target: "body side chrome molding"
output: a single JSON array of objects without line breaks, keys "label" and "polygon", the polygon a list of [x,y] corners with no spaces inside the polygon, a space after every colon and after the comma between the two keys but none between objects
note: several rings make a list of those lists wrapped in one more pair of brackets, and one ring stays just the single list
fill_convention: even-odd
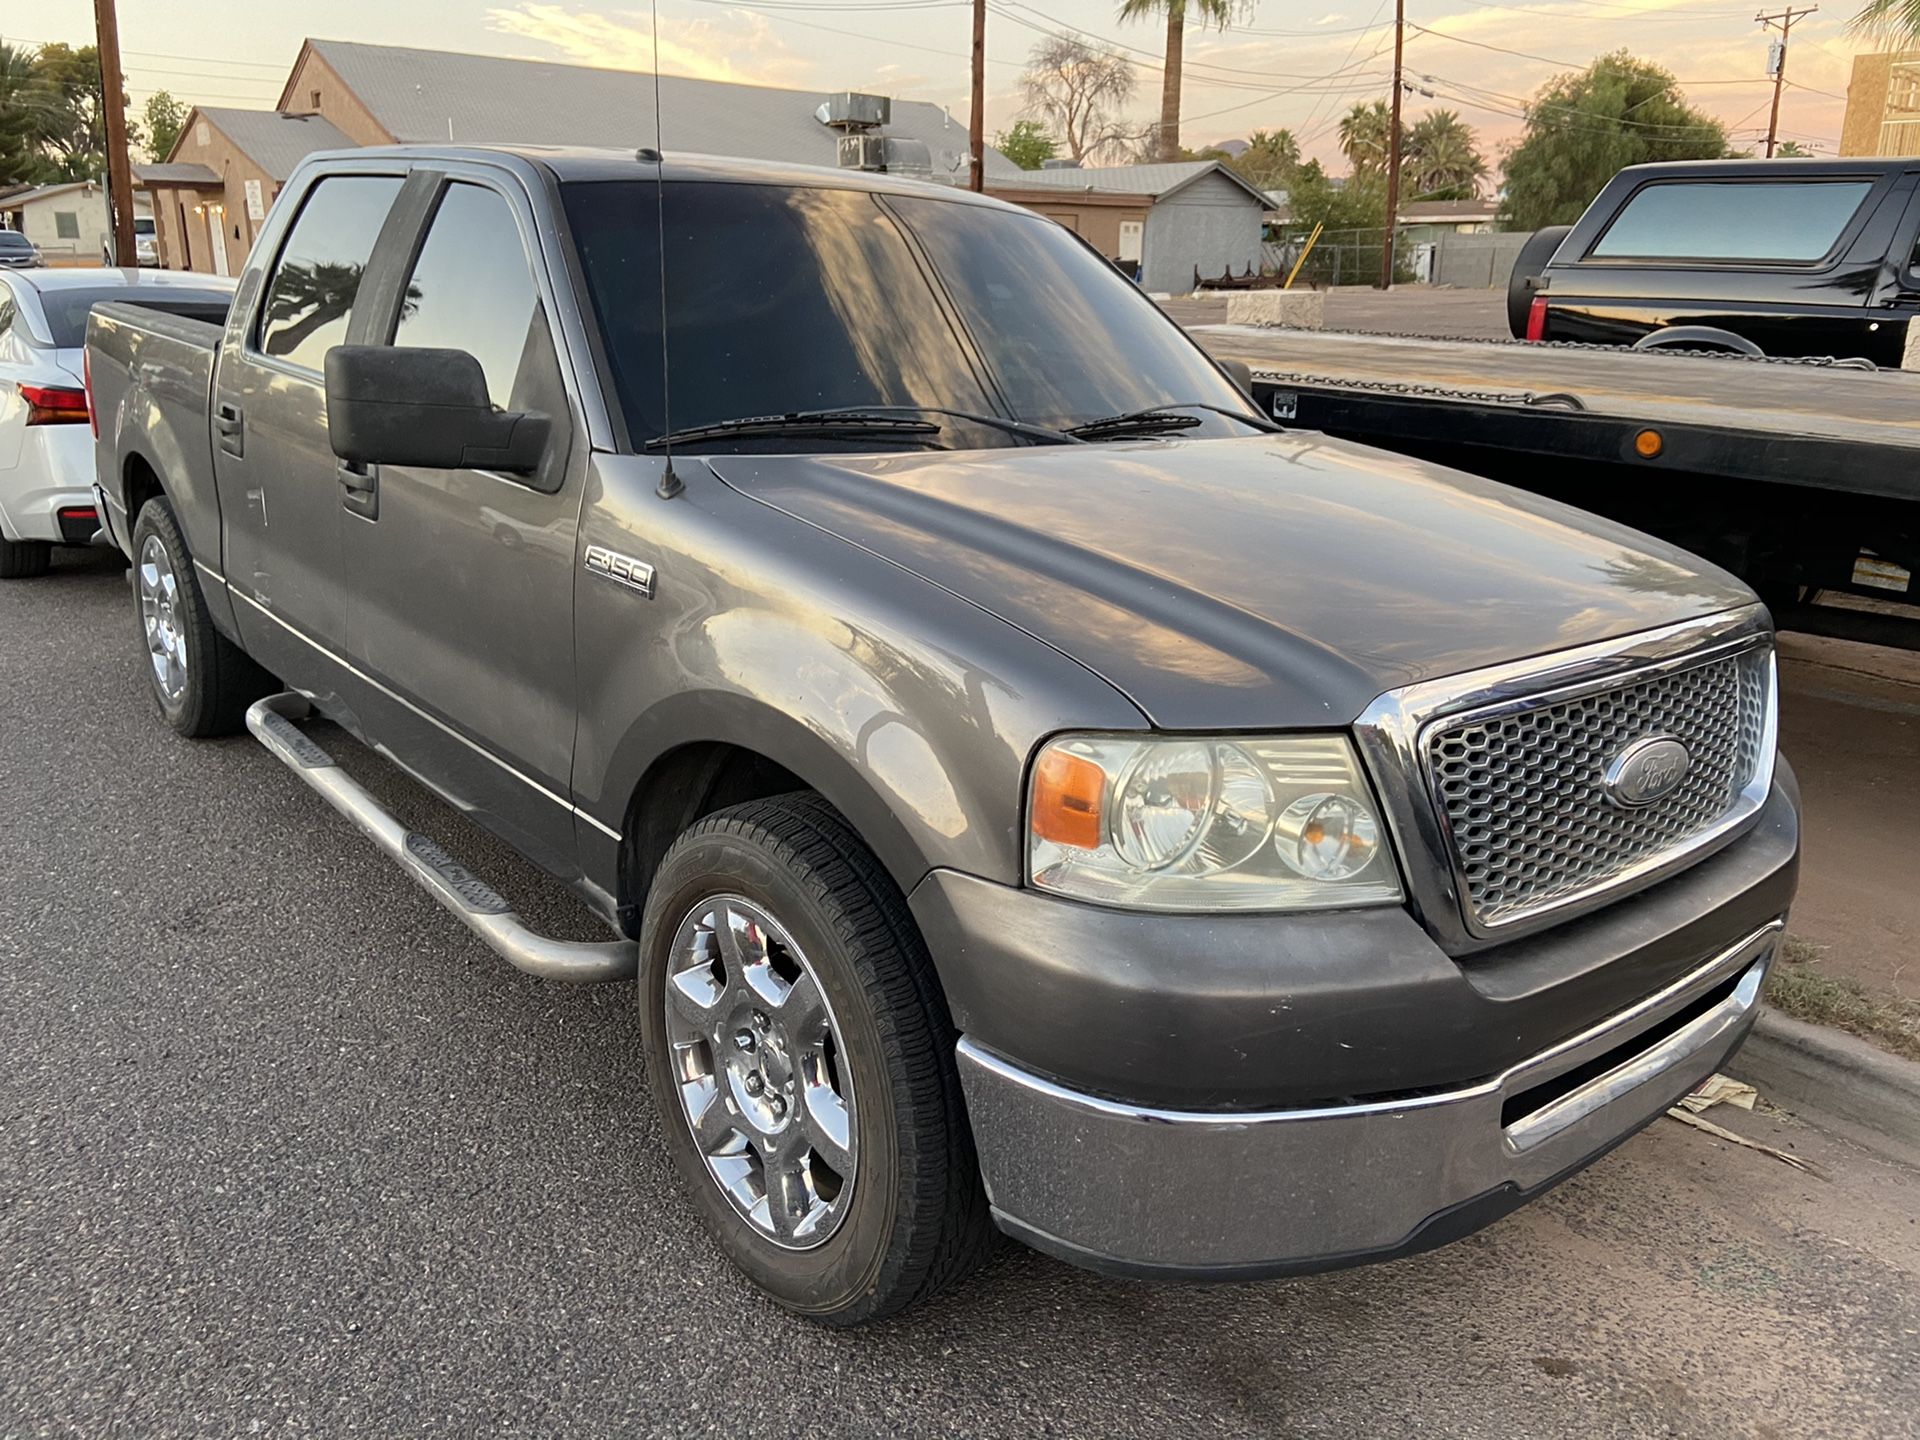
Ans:
[{"label": "body side chrome molding", "polygon": [[623,840],[621,832],[608,827],[580,807],[528,776],[467,736],[365,672],[275,613],[270,608],[235,586],[229,585],[228,592],[343,669],[435,726],[450,737],[507,772],[533,791],[569,812],[616,842]]}]

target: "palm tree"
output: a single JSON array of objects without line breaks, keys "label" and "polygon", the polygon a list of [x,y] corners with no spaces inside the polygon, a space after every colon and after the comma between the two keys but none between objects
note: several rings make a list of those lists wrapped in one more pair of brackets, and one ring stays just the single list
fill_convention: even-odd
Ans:
[{"label": "palm tree", "polygon": [[1283,188],[1300,165],[1301,155],[1297,139],[1285,128],[1276,131],[1256,130],[1249,137],[1246,149],[1231,167],[1263,189]]},{"label": "palm tree", "polygon": [[1848,27],[1853,34],[1885,41],[1889,48],[1899,48],[1900,44],[1920,37],[1920,0],[1870,0],[1853,18]]},{"label": "palm tree", "polygon": [[[1383,170],[1388,160],[1389,136],[1391,132],[1391,110],[1385,101],[1376,101],[1369,104],[1355,103],[1340,121],[1338,133],[1341,147],[1355,174]],[[1402,147],[1404,153],[1406,132],[1402,125]]]},{"label": "palm tree", "polygon": [[1180,152],[1179,136],[1185,25],[1190,13],[1204,29],[1209,23],[1223,29],[1231,23],[1239,8],[1238,0],[1122,0],[1118,13],[1121,21],[1133,21],[1164,14],[1166,23],[1161,116],[1157,132],[1155,159],[1163,161],[1178,160]]},{"label": "palm tree", "polygon": [[1441,110],[1428,113],[1407,132],[1403,147],[1411,183],[1411,198],[1419,199],[1471,199],[1477,194],[1480,181],[1486,177],[1488,169],[1485,159],[1477,152],[1475,135],[1455,111]]}]

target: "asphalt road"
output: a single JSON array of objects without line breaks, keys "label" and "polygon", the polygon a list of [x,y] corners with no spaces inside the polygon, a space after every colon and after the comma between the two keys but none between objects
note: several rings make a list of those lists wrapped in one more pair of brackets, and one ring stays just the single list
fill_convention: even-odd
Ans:
[{"label": "asphalt road", "polygon": [[[1818,1162],[1825,1180],[1665,1121],[1532,1207],[1450,1249],[1389,1266],[1236,1289],[1161,1288],[1097,1279],[1012,1247],[964,1288],[893,1323],[849,1335],[818,1330],[758,1299],[691,1225],[657,1138],[626,989],[564,990],[512,974],[248,739],[194,745],[171,736],[146,701],[121,572],[83,556],[41,581],[0,586],[0,1436],[700,1434],[1856,1436],[1914,1434],[1920,1420],[1920,1178],[1792,1118],[1729,1122]],[[363,752],[355,761],[511,894],[558,924],[581,926],[580,914]]]}]

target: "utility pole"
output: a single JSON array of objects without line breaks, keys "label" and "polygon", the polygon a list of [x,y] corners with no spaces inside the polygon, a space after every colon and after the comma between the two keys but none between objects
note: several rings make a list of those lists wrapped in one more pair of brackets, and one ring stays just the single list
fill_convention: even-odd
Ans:
[{"label": "utility pole", "polygon": [[107,134],[108,194],[116,265],[136,264],[132,183],[124,102],[124,81],[122,72],[115,0],[95,0],[96,42],[102,75],[102,102]]},{"label": "utility pole", "polygon": [[986,0],[973,0],[972,13],[971,76],[971,111],[969,129],[970,164],[969,188],[976,193],[984,189],[984,61]]},{"label": "utility pole", "polygon": [[1391,288],[1394,272],[1401,159],[1401,124],[1403,81],[1403,53],[1405,0],[1396,0],[1393,76],[1387,164],[1386,225],[1380,286],[1383,291]]},{"label": "utility pole", "polygon": [[1786,65],[1788,40],[1790,29],[1797,19],[1816,13],[1818,9],[1816,5],[1798,9],[1790,7],[1776,14],[1758,13],[1754,19],[1770,31],[1777,26],[1780,32],[1777,61],[1772,64],[1774,85],[1770,118],[1766,142],[1766,159],[1774,158],[1778,129],[1778,123]]}]

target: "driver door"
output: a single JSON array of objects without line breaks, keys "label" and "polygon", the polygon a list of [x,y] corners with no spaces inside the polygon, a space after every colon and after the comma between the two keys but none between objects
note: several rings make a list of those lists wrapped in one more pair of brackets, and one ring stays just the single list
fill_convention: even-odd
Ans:
[{"label": "driver door", "polygon": [[370,739],[554,874],[578,874],[570,799],[576,701],[572,616],[577,527],[586,460],[583,424],[572,411],[529,206],[511,174],[450,164],[440,173],[413,261],[362,343],[459,349],[479,359],[495,407],[549,416],[552,434],[540,466],[526,474],[384,465],[374,467],[336,494],[346,585],[345,641],[355,664],[371,682],[362,712]]}]

